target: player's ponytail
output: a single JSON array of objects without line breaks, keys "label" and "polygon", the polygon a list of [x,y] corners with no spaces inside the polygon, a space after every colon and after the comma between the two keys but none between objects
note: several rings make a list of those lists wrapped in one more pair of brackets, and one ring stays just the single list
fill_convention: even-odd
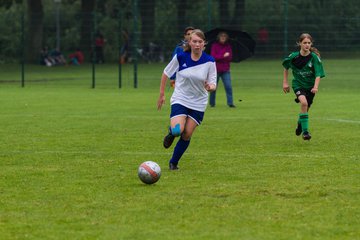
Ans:
[{"label": "player's ponytail", "polygon": [[190,52],[191,50],[191,46],[190,48],[189,42],[186,42],[183,47],[185,53],[186,52]]},{"label": "player's ponytail", "polygon": [[320,57],[320,53],[318,49],[314,47],[312,47],[311,46],[310,51],[315,53],[318,57]]}]

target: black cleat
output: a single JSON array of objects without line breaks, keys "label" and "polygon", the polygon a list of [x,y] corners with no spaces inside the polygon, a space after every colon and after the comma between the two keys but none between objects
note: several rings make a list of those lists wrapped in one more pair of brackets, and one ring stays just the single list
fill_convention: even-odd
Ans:
[{"label": "black cleat", "polygon": [[163,145],[165,148],[169,148],[172,144],[175,138],[175,136],[173,136],[170,132],[169,134],[165,136],[163,141]]},{"label": "black cleat", "polygon": [[235,108],[237,107],[233,104],[227,105],[231,108]]},{"label": "black cleat", "polygon": [[302,137],[303,137],[304,140],[310,140],[311,138],[311,136],[309,132],[304,132]]},{"label": "black cleat", "polygon": [[176,167],[178,166],[172,163],[169,163],[169,170],[177,170],[180,168]]},{"label": "black cleat", "polygon": [[296,136],[300,136],[302,132],[302,128],[300,123],[298,123],[298,125],[295,131]]}]

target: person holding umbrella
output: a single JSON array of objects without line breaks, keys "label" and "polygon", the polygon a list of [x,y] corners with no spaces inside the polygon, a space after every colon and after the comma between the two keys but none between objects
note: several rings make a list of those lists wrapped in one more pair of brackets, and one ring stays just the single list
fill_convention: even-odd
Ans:
[{"label": "person holding umbrella", "polygon": [[[220,77],[223,82],[226,94],[227,101],[227,105],[232,108],[235,108],[233,101],[232,87],[230,71],[230,64],[232,60],[233,55],[232,51],[232,47],[228,41],[229,37],[226,32],[223,31],[218,33],[217,38],[217,42],[214,42],[211,46],[211,56],[213,56],[216,62],[217,74],[217,84]],[[215,108],[216,96],[216,91],[210,92],[210,106]]]},{"label": "person holding umbrella", "polygon": [[296,96],[295,102],[300,103],[300,110],[297,127],[294,133],[298,136],[300,136],[302,132],[304,140],[310,140],[311,136],[309,132],[309,118],[308,111],[313,102],[315,95],[318,91],[320,81],[325,75],[319,52],[313,45],[313,39],[309,33],[304,33],[300,35],[297,45],[300,47],[300,50],[292,53],[284,59],[282,64],[284,68],[283,79],[283,90],[285,94],[291,91],[288,82],[288,73],[289,69],[292,69],[293,77],[292,84],[292,88]]}]

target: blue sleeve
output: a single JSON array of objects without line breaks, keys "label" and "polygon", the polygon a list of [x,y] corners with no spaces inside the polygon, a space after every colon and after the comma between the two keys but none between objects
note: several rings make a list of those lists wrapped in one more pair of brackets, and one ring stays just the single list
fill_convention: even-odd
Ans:
[{"label": "blue sleeve", "polygon": [[182,47],[178,45],[174,50],[172,54],[172,57],[175,56],[176,53],[177,55],[182,52],[183,52],[183,48]]},{"label": "blue sleeve", "polygon": [[[177,45],[172,54],[172,58],[173,57],[176,55],[180,55],[178,54],[183,52],[183,48],[179,45]],[[176,78],[176,73],[174,74],[170,77],[170,80],[175,80]]]}]

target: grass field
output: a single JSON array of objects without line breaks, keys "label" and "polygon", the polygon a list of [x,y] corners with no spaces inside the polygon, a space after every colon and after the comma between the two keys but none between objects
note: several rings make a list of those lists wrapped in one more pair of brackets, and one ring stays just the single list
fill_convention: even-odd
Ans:
[{"label": "grass field", "polygon": [[[282,69],[280,61],[260,61],[251,60],[232,65],[233,90],[237,108],[232,110],[226,106],[223,85],[219,86],[216,108],[208,108],[203,123],[195,132],[188,150],[180,160],[180,171],[170,172],[167,167],[172,151],[161,146],[169,121],[169,100],[171,89],[167,89],[167,105],[159,112],[156,108],[160,77],[164,64],[138,65],[138,89],[133,88],[133,69],[130,64],[123,67],[122,89],[118,88],[117,65],[99,65],[96,69],[96,89],[91,88],[91,66],[49,68],[37,66],[25,66],[25,88],[20,87],[20,67],[16,65],[0,65],[0,239],[220,239],[352,239],[360,239],[360,68],[357,60],[331,60],[324,61],[326,77],[321,81],[319,93],[310,112],[311,141],[304,141],[294,134],[299,106],[294,103],[294,94],[282,94]],[[137,178],[137,167],[145,160],[157,161],[162,168],[162,177],[155,185],[145,185]]]}]

